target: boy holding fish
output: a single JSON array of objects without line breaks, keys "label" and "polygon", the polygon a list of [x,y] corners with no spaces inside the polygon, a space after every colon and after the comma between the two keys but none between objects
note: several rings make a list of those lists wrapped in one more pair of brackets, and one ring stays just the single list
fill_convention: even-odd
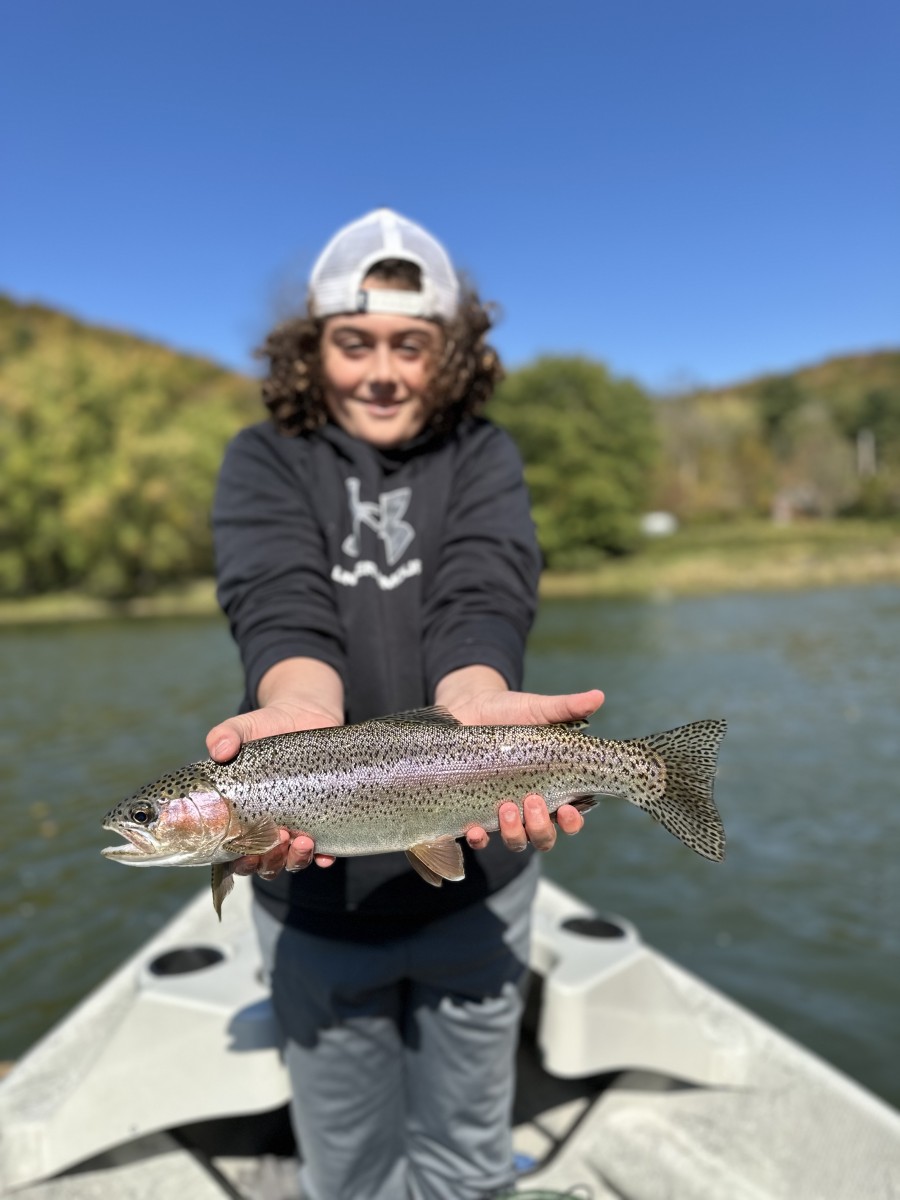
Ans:
[{"label": "boy holding fish", "polygon": [[[226,452],[213,513],[220,599],[241,652],[246,678],[244,709],[209,732],[210,757],[227,763],[246,742],[270,735],[333,726],[436,704],[471,725],[529,725],[585,719],[603,702],[601,692],[547,697],[520,692],[526,638],[534,615],[540,562],[519,456],[509,438],[480,415],[502,373],[485,338],[491,319],[475,293],[461,282],[443,248],[424,228],[382,208],[341,229],[323,250],[310,276],[308,313],[273,330],[262,349],[270,364],[262,392],[272,420],[241,432]],[[541,796],[500,806],[500,838],[470,827],[464,848],[465,879],[432,889],[421,882],[402,852],[336,860],[318,853],[310,836],[283,828],[278,849],[238,861],[238,873],[254,874],[255,914],[293,1084],[292,1114],[303,1158],[302,1185],[309,1200],[474,1200],[499,1195],[514,1184],[510,1132],[514,1056],[537,868],[527,848],[550,849],[557,831]],[[568,834],[582,828],[576,807],[562,805],[554,820]]]}]

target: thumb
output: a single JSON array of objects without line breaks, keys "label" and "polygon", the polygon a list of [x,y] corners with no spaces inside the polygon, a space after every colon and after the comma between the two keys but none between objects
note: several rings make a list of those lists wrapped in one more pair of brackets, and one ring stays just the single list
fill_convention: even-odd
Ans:
[{"label": "thumb", "polygon": [[243,716],[235,716],[213,727],[206,736],[206,745],[210,757],[219,762],[228,762],[237,755],[244,741],[249,740],[250,732],[249,724]]},{"label": "thumb", "polygon": [[296,715],[276,705],[270,705],[231,717],[214,727],[207,735],[206,744],[211,757],[220,762],[225,762],[235,757],[244,743],[261,738],[293,731],[298,727]]},{"label": "thumb", "polygon": [[539,713],[540,723],[557,723],[587,719],[601,706],[605,698],[603,692],[596,688],[585,692],[578,693],[535,697],[536,707]]}]

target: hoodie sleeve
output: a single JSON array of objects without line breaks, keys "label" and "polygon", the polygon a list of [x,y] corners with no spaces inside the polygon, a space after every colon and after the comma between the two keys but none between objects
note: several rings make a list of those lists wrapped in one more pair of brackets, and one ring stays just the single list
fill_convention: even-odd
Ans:
[{"label": "hoodie sleeve", "polygon": [[267,670],[280,660],[296,656],[312,657],[333,666],[345,680],[345,654],[340,626],[334,605],[323,539],[313,511],[302,469],[302,447],[296,442],[282,446],[267,426],[253,426],[240,432],[227,449],[220,472],[212,512],[218,598],[240,650],[246,678],[247,703],[255,707],[257,686]]},{"label": "hoodie sleeve", "polygon": [[468,445],[461,451],[445,522],[443,540],[434,582],[425,601],[424,656],[428,696],[432,699],[437,683],[450,671],[476,664],[491,666],[503,675],[511,689],[521,689],[526,638],[535,614],[541,562],[520,455],[508,434],[484,421],[472,431]]}]

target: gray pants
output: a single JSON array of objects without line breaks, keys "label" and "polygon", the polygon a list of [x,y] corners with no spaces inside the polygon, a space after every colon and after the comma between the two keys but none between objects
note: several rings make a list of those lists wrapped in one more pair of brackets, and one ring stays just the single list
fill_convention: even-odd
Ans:
[{"label": "gray pants", "polygon": [[360,944],[321,938],[281,925],[256,903],[254,915],[284,1042],[284,1054],[292,1085],[292,1117],[303,1161],[301,1180],[307,1200],[478,1200],[513,1184],[510,1118],[514,1087],[514,1059],[521,1008],[521,986],[528,959],[531,908],[538,879],[538,860],[500,892],[413,935],[384,944]]}]

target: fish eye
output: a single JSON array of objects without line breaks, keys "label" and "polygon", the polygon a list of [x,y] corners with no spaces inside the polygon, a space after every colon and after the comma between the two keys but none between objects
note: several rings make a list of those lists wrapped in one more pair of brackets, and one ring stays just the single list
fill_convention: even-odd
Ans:
[{"label": "fish eye", "polygon": [[139,824],[144,824],[150,821],[153,815],[153,810],[147,805],[137,805],[131,809],[130,818],[135,822]]}]

